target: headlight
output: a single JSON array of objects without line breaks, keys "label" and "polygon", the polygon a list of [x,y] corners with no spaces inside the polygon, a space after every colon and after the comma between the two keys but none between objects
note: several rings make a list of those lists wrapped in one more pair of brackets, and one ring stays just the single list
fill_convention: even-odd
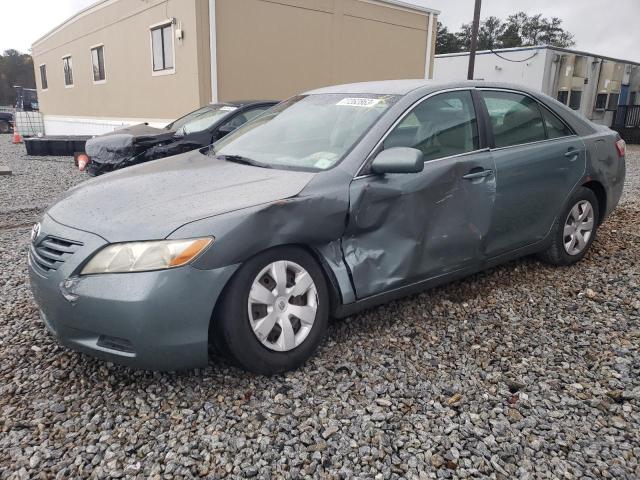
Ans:
[{"label": "headlight", "polygon": [[147,271],[174,268],[187,264],[193,260],[213,242],[213,238],[200,238],[198,239],[150,241],[119,243],[106,246],[93,257],[82,270],[81,275],[105,273],[118,273]]}]

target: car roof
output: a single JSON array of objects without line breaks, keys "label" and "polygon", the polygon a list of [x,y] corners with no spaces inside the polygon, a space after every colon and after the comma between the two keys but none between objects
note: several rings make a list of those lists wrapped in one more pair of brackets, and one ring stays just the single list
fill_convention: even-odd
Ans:
[{"label": "car roof", "polygon": [[356,93],[367,94],[379,94],[404,95],[418,88],[430,85],[435,85],[435,81],[420,79],[403,79],[401,80],[391,80],[354,83],[338,85],[321,88],[305,92],[305,94],[321,94],[344,93],[352,94]]},{"label": "car roof", "polygon": [[391,80],[377,81],[354,83],[332,86],[316,89],[304,93],[307,94],[332,94],[330,93],[354,94],[406,95],[416,90],[422,89],[434,91],[453,88],[476,87],[486,87],[505,88],[519,90],[537,95],[541,92],[536,92],[524,86],[510,83],[494,82],[475,80],[469,81],[465,80],[450,82],[444,82],[432,80],[420,79],[400,79],[398,80]]},{"label": "car roof", "polygon": [[272,100],[234,100],[236,101],[215,102],[211,104],[218,104],[234,106],[239,107],[251,105],[256,104],[276,104],[280,102]]},{"label": "car roof", "polygon": [[306,92],[307,95],[322,94],[336,94],[363,95],[367,94],[380,95],[397,95],[402,96],[411,95],[420,96],[444,90],[460,88],[498,88],[519,91],[530,95],[542,101],[563,117],[580,135],[587,135],[593,132],[595,127],[590,121],[556,100],[541,92],[518,84],[475,80],[465,80],[450,82],[444,82],[422,79],[403,79],[399,80],[390,80],[355,83],[339,85],[316,89]]}]

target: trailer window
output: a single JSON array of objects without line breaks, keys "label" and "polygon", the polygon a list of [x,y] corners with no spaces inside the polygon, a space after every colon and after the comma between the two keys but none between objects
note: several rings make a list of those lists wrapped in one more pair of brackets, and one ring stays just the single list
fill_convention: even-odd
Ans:
[{"label": "trailer window", "polygon": [[42,90],[44,90],[48,89],[48,83],[47,79],[46,64],[45,66],[44,64],[39,66],[41,85]]},{"label": "trailer window", "polygon": [[93,74],[93,81],[98,82],[105,81],[106,78],[104,60],[104,46],[100,45],[91,49],[92,68]]},{"label": "trailer window", "polygon": [[566,105],[568,100],[568,96],[569,92],[567,90],[563,90],[558,92],[557,99],[559,102],[564,104],[565,105]]},{"label": "trailer window", "polygon": [[73,74],[72,57],[68,56],[63,58],[64,80],[66,86],[73,86]]},{"label": "trailer window", "polygon": [[152,49],[153,71],[155,72],[166,72],[174,69],[174,50],[172,28],[171,23],[151,28],[151,41]]},{"label": "trailer window", "polygon": [[595,110],[597,111],[601,111],[605,110],[607,102],[607,94],[605,93],[601,93],[597,95],[595,105]]},{"label": "trailer window", "polygon": [[569,103],[569,107],[573,109],[574,110],[579,110],[581,105],[581,101],[582,91],[580,90],[571,90],[571,93]]}]

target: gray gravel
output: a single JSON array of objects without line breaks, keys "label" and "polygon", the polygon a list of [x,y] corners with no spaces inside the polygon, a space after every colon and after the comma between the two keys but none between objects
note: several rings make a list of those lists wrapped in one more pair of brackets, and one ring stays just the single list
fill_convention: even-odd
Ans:
[{"label": "gray gravel", "polygon": [[86,178],[77,169],[73,168],[73,157],[35,157],[27,156],[24,145],[12,145],[10,135],[0,135],[0,165],[8,166],[12,171],[12,176],[0,176],[0,229],[22,225],[30,225],[59,194]]},{"label": "gray gravel", "polygon": [[622,204],[601,229],[590,254],[577,266],[553,269],[529,257],[441,288],[387,305],[330,325],[329,335],[318,355],[300,370],[271,378],[252,376],[216,360],[206,369],[177,374],[138,372],[92,359],[60,347],[46,332],[30,296],[25,265],[29,229],[21,225],[35,221],[38,212],[61,191],[82,179],[68,158],[40,160],[28,157],[0,136],[0,163],[8,163],[15,171],[13,178],[0,178],[0,404],[0,478],[56,477],[131,478],[211,477],[300,478],[310,476],[332,478],[640,478],[640,147],[629,147],[627,187]]}]

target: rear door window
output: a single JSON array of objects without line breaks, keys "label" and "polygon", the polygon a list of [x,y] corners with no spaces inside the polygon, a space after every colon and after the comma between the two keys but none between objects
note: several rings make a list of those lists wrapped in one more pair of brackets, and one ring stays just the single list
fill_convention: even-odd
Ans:
[{"label": "rear door window", "polygon": [[385,149],[396,147],[410,147],[423,151],[424,161],[471,152],[479,148],[479,140],[476,116],[471,93],[466,90],[443,93],[436,95],[427,99],[414,108],[390,133],[385,140],[383,145]]},{"label": "rear door window", "polygon": [[544,123],[540,109],[536,101],[527,96],[518,93],[499,91],[483,91],[482,93],[489,115],[494,135],[495,147],[498,148],[530,143],[546,139]]},{"label": "rear door window", "polygon": [[549,139],[551,139],[569,136],[573,134],[569,127],[562,122],[558,117],[546,109],[545,108],[541,108],[542,113],[546,127],[547,135]]}]

